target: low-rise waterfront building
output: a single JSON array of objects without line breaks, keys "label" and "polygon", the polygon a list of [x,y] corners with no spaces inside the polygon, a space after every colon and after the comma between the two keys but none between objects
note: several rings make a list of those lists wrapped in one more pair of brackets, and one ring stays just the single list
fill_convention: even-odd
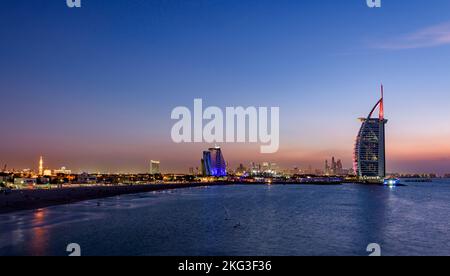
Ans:
[{"label": "low-rise waterfront building", "polygon": [[72,174],[72,171],[67,169],[67,168],[63,166],[64,167],[59,168],[61,169],[55,170],[54,169],[54,174],[56,175],[60,174],[64,175],[68,175]]},{"label": "low-rise waterfront building", "polygon": [[37,179],[35,178],[14,178],[14,185],[23,186],[33,186],[37,184]]}]

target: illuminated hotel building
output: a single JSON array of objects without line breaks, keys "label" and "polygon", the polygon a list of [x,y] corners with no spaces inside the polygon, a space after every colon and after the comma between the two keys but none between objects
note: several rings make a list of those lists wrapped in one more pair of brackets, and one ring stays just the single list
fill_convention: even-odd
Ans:
[{"label": "illuminated hotel building", "polygon": [[202,171],[203,176],[223,177],[227,175],[226,167],[226,163],[225,161],[220,147],[215,147],[203,152],[203,157],[201,161]]},{"label": "illuminated hotel building", "polygon": [[[385,126],[387,121],[384,117],[384,104],[383,85],[381,89],[382,96],[366,118],[361,118],[360,120],[362,124],[356,140],[354,155],[354,169],[360,179],[374,180],[384,179],[386,175],[385,136]],[[378,106],[379,110],[379,118],[373,118],[373,115]]]}]

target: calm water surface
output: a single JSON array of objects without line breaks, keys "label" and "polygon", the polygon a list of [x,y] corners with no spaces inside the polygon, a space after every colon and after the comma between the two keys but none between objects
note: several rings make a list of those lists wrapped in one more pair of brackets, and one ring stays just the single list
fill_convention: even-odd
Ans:
[{"label": "calm water surface", "polygon": [[39,210],[0,215],[0,255],[67,255],[66,246],[70,243],[80,243],[83,255],[280,255],[367,255],[366,248],[369,243],[380,243],[383,255],[450,255],[450,181],[438,180],[432,183],[413,183],[408,186],[391,189],[377,186],[348,185],[338,186],[229,186],[185,189],[125,196],[84,202]]}]

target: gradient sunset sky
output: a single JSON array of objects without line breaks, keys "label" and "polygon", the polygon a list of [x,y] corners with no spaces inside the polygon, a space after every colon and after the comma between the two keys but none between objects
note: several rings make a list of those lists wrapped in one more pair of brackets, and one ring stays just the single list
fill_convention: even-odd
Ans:
[{"label": "gradient sunset sky", "polygon": [[173,123],[170,118],[171,110],[178,105],[192,108],[194,98],[202,98],[205,106],[279,106],[281,111],[281,145],[278,154],[260,155],[258,144],[222,144],[225,157],[233,167],[251,162],[273,161],[286,168],[311,166],[322,168],[324,160],[333,156],[342,159],[345,167],[351,167],[354,141],[360,125],[356,118],[366,116],[379,97],[379,87],[382,81],[385,87],[385,114],[389,122],[387,126],[388,172],[427,172],[450,173],[450,0],[383,0],[383,8],[369,9],[364,0],[84,0],[82,9],[68,9],[64,0],[2,0],[0,8],[0,80],[1,108],[0,166],[7,163],[10,168],[36,168],[39,156],[44,155],[47,166],[51,168],[66,166],[75,171],[129,172],[146,172],[150,159],[161,160],[164,172],[186,172],[188,168],[198,166],[202,150],[210,146],[206,144],[174,144],[169,136]]}]

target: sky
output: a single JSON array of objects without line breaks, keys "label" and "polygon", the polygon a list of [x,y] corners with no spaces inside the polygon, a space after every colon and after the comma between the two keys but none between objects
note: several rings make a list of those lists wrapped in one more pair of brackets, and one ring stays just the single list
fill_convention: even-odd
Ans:
[{"label": "sky", "polygon": [[150,160],[160,160],[164,172],[186,172],[189,167],[198,167],[202,150],[212,145],[205,144],[174,144],[170,135],[174,122],[169,115],[176,106],[193,107],[194,98],[202,98],[205,106],[257,106],[280,107],[280,150],[274,154],[260,154],[260,144],[221,144],[225,158],[232,167],[251,162],[273,161],[286,168],[323,167],[324,160],[335,156],[343,161],[344,167],[351,167],[354,142],[360,126],[357,118],[366,116],[379,98],[380,83],[385,85],[385,115],[389,122],[387,126],[387,164],[389,172],[425,172],[450,173],[450,107],[450,81],[448,68],[450,61],[450,0],[383,0],[380,9],[368,9],[365,0],[83,0],[81,9],[68,9],[64,0],[2,0],[0,8],[0,134],[0,167],[7,163],[9,168],[37,168],[39,156],[43,155],[48,168],[66,166],[76,172],[144,172],[148,170]]}]

